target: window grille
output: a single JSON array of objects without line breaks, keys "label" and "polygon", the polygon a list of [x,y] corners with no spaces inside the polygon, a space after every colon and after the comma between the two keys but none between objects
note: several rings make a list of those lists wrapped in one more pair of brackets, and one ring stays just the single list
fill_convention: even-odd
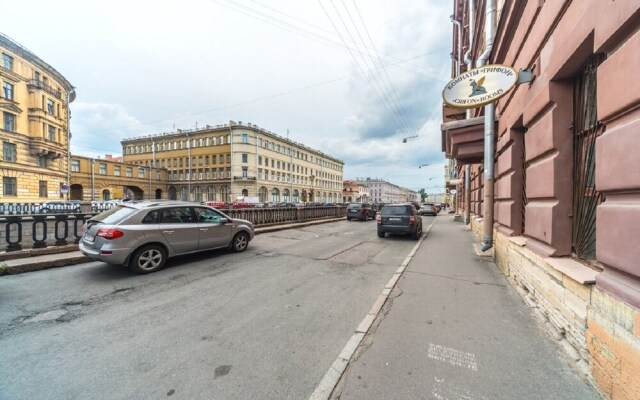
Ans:
[{"label": "window grille", "polygon": [[597,78],[597,67],[605,58],[601,55],[594,55],[581,72],[575,77],[573,86],[574,90],[573,99],[574,108],[573,139],[573,190],[572,235],[572,250],[574,257],[584,260],[596,260],[596,207],[605,199],[595,188],[595,150],[596,138],[602,134],[604,127],[597,119],[597,100],[596,96]]}]

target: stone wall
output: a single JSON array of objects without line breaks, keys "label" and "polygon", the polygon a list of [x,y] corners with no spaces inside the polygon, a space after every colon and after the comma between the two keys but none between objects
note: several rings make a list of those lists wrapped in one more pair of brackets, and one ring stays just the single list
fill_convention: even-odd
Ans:
[{"label": "stone wall", "polygon": [[[494,260],[497,266],[531,309],[543,327],[573,361],[575,368],[594,381],[597,387],[610,399],[631,400],[640,399],[640,311],[596,287],[595,278],[600,273],[566,257],[550,258],[542,257],[526,247],[527,239],[521,236],[510,237],[494,230]],[[470,230],[480,240],[482,229],[482,219],[472,216]]]}]

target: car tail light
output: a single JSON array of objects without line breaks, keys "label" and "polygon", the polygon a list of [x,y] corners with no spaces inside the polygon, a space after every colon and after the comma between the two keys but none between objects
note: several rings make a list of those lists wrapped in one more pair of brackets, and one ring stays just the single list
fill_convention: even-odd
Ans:
[{"label": "car tail light", "polygon": [[413,215],[409,217],[409,224],[415,224],[416,220],[415,215],[414,217]]},{"label": "car tail light", "polygon": [[116,239],[121,237],[125,235],[122,231],[115,229],[99,229],[97,233],[96,232],[96,236],[101,237],[105,239],[110,240]]},{"label": "car tail light", "polygon": [[381,215],[377,215],[376,218],[377,223],[380,224],[382,223],[382,219]]}]

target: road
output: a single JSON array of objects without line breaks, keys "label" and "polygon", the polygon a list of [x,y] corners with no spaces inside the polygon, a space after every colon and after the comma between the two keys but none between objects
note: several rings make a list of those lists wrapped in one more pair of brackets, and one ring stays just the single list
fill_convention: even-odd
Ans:
[{"label": "road", "polygon": [[97,262],[0,278],[0,399],[144,399],[148,398],[195,399],[304,399],[309,397],[397,268],[417,242],[401,237],[377,238],[375,221],[344,221],[257,235],[246,252],[240,254],[218,251],[170,260],[164,270],[141,277],[124,268]]}]

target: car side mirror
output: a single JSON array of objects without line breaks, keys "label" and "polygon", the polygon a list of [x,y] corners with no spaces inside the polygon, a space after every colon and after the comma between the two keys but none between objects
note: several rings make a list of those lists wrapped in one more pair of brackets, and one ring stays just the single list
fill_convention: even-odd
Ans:
[{"label": "car side mirror", "polygon": [[227,218],[222,218],[218,221],[222,224],[225,224],[230,222],[231,221]]}]

